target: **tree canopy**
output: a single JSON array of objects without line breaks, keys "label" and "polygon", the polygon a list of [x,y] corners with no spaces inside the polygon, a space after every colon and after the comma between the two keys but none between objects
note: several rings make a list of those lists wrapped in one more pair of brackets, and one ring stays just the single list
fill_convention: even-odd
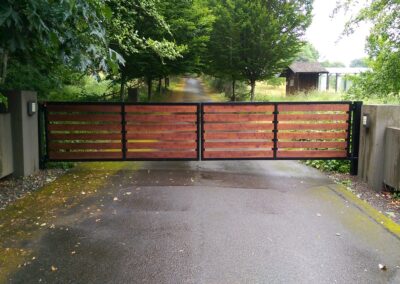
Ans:
[{"label": "tree canopy", "polygon": [[[375,0],[367,3],[351,21],[347,23],[345,33],[352,33],[359,23],[364,22],[368,22],[372,24],[370,34],[367,39],[366,49],[369,55],[368,64],[372,69],[372,72],[363,73],[360,77],[355,79],[354,87],[350,91],[355,97],[360,97],[376,96],[386,98],[395,97],[400,98],[400,38],[400,2],[397,0]],[[343,0],[338,8],[342,8],[346,9],[356,4],[354,0]]]}]

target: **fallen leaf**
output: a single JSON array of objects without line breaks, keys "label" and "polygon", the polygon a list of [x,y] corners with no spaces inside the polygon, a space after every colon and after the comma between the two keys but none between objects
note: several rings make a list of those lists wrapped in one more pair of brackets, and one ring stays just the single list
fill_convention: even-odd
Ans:
[{"label": "fallen leaf", "polygon": [[323,216],[319,213],[315,214],[318,216],[316,217],[320,217]]},{"label": "fallen leaf", "polygon": [[336,233],[336,236],[341,236],[341,234],[340,233]]},{"label": "fallen leaf", "polygon": [[53,272],[58,270],[58,268],[52,265],[51,267],[51,271],[53,271]]},{"label": "fallen leaf", "polygon": [[387,270],[387,267],[384,265],[383,264],[379,264],[378,266],[380,270],[385,271]]},{"label": "fallen leaf", "polygon": [[131,192],[126,192],[126,195],[131,195]]},{"label": "fallen leaf", "polygon": [[118,201],[118,198],[116,197],[115,196],[113,200],[115,201]]}]

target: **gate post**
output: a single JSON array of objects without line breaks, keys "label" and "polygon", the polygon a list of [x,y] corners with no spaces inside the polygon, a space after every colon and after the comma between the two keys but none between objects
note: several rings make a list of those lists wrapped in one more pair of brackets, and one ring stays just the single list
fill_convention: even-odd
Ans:
[{"label": "gate post", "polygon": [[351,157],[350,174],[354,176],[357,175],[358,171],[359,146],[360,138],[361,111],[363,102],[361,101],[356,101],[358,102],[353,102],[352,109],[352,122],[351,120],[352,126],[351,148]]},{"label": "gate post", "polygon": [[126,161],[127,152],[127,148],[126,129],[126,115],[125,104],[123,101],[121,104],[121,129],[122,135],[121,139],[122,145],[122,149],[123,161]]}]

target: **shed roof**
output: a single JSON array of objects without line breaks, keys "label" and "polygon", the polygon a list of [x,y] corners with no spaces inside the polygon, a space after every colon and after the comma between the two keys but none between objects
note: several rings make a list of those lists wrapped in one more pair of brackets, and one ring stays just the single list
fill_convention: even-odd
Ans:
[{"label": "shed roof", "polygon": [[294,72],[295,73],[330,73],[318,62],[293,62],[288,68]]}]

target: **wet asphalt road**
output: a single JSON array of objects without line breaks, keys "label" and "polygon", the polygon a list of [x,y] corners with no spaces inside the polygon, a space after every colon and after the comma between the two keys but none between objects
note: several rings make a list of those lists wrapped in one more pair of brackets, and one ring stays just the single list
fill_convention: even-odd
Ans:
[{"label": "wet asphalt road", "polygon": [[[331,190],[331,181],[317,171],[292,161],[226,161],[222,162],[162,162],[126,163],[124,169],[113,175],[98,193],[72,209],[61,211],[56,221],[56,229],[47,229],[39,241],[26,242],[26,246],[34,250],[37,260],[30,265],[20,269],[11,276],[10,283],[400,283],[400,244],[400,240],[373,221],[358,208]],[[388,271],[379,271],[378,266],[380,262],[388,267]],[[49,268],[55,266],[59,270],[52,272]]]},{"label": "wet asphalt road", "polygon": [[[125,163],[123,169],[112,175],[97,193],[71,209],[60,209],[53,229],[46,229],[39,239],[28,240],[22,245],[34,252],[36,260],[16,271],[10,277],[10,283],[257,283],[400,283],[400,240],[374,221],[351,202],[337,194],[331,181],[322,173],[293,161],[223,161],[219,162],[161,162]],[[184,95],[178,98],[187,102],[211,100],[205,95],[199,80],[188,78],[185,83]],[[388,271],[379,271],[380,262],[388,267]],[[57,271],[51,271],[51,266],[57,267]],[[83,183],[80,190],[87,191]]]}]

